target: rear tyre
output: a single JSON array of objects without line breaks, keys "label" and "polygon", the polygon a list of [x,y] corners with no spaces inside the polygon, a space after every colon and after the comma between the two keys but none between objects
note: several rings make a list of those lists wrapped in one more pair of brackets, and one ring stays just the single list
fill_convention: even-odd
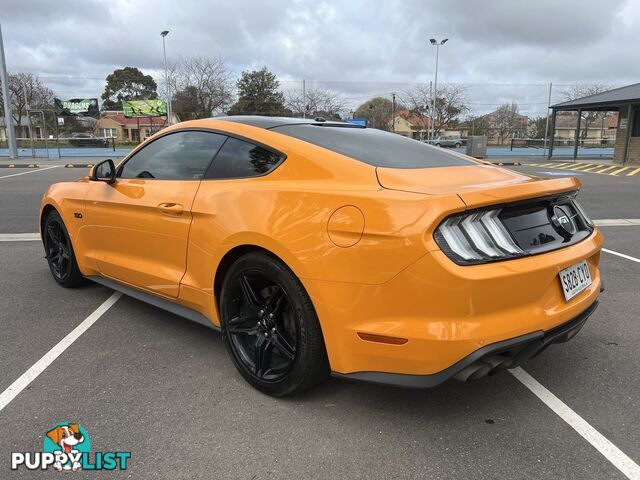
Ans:
[{"label": "rear tyre", "polygon": [[285,264],[277,258],[258,252],[253,252],[240,257],[230,268],[224,278],[220,294],[220,310],[224,341],[235,367],[252,386],[269,395],[280,397],[301,392],[321,382],[328,376],[329,367],[321,329],[314,307],[301,282]]},{"label": "rear tyre", "polygon": [[47,261],[54,280],[65,288],[75,287],[84,284],[85,280],[80,271],[77,264],[75,255],[68,232],[61,217],[57,211],[52,210],[48,215],[44,223],[43,234],[43,238]]},{"label": "rear tyre", "polygon": [[461,143],[456,143],[455,146],[456,148],[460,148],[461,147]]}]

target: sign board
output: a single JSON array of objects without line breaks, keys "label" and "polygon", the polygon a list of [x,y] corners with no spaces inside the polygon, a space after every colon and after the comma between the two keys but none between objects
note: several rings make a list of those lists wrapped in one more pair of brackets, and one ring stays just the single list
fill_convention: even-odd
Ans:
[{"label": "sign board", "polygon": [[134,101],[123,101],[122,104],[125,117],[131,118],[135,118],[159,116],[167,116],[167,106],[165,101],[161,100],[136,100]]},{"label": "sign board", "polygon": [[57,120],[58,126],[64,126],[64,117],[57,117]]},{"label": "sign board", "polygon": [[361,126],[366,127],[367,125],[367,120],[364,118],[350,118],[352,119],[347,119],[346,122],[352,124]]},{"label": "sign board", "polygon": [[97,98],[77,98],[65,100],[55,98],[54,101],[56,114],[60,116],[81,116],[98,117],[99,113],[98,102]]},{"label": "sign board", "polygon": [[620,119],[619,126],[618,128],[622,130],[627,129],[628,122],[628,118],[627,117],[623,117],[621,118]]}]

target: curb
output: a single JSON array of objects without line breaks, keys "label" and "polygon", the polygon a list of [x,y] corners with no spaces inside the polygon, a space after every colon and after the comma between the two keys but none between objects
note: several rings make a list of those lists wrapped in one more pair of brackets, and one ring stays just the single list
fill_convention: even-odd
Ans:
[{"label": "curb", "polygon": [[[40,168],[46,165],[30,164],[0,164],[0,168]],[[58,165],[67,168],[89,168],[94,166],[94,164],[86,163],[87,164],[70,164]],[[51,166],[50,164],[45,166]]]},{"label": "curb", "polygon": [[40,166],[36,164],[2,164],[1,166],[0,164],[0,168],[40,168]]}]

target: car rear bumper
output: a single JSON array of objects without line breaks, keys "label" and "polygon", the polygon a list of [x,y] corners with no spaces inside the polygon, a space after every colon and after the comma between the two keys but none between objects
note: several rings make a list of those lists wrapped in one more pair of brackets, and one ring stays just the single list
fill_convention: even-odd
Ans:
[{"label": "car rear bumper", "polygon": [[506,369],[518,367],[523,361],[535,357],[550,345],[557,343],[564,343],[575,336],[598,306],[599,302],[595,301],[584,311],[570,321],[546,332],[539,331],[487,345],[475,351],[449,367],[435,374],[422,375],[402,374],[369,371],[346,374],[331,372],[334,377],[383,385],[411,388],[431,388],[451,378],[463,381],[470,381],[492,375]]},{"label": "car rear bumper", "polygon": [[[514,339],[538,338],[541,332],[548,332],[575,319],[593,305],[599,294],[602,282],[598,266],[603,236],[597,229],[582,242],[558,250],[524,258],[484,265],[457,266],[439,250],[432,251],[383,284],[373,285],[303,279],[304,284],[311,297],[319,317],[332,371],[343,375],[377,372],[415,376],[431,376],[447,370],[487,346]],[[558,275],[560,271],[581,261],[587,261],[592,277],[592,284],[569,301],[565,300]],[[378,341],[382,337],[398,339],[397,343]]]}]

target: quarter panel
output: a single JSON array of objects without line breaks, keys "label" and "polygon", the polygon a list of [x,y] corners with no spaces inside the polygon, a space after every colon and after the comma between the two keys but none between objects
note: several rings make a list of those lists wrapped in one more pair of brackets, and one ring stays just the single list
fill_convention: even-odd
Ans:
[{"label": "quarter panel", "polygon": [[[463,208],[458,196],[429,198],[422,195],[371,188],[367,190],[352,191],[338,188],[324,190],[310,182],[283,182],[266,178],[220,181],[203,181],[193,206],[193,221],[189,241],[187,271],[183,283],[210,292],[218,262],[231,249],[239,245],[256,245],[271,251],[285,261],[299,278],[305,278],[368,284],[384,283],[426,253],[425,230],[446,212]],[[356,205],[363,213],[365,226],[361,240],[351,247],[340,247],[330,240],[327,229],[330,217],[336,210],[345,205]]]}]

